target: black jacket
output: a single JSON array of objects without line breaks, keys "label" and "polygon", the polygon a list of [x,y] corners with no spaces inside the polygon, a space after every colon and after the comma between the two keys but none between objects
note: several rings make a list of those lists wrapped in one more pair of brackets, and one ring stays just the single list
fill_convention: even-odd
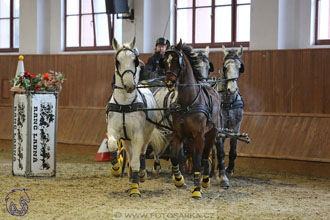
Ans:
[{"label": "black jacket", "polygon": [[165,76],[165,72],[164,69],[160,68],[159,63],[161,57],[160,52],[155,52],[155,54],[148,59],[148,61],[140,75],[140,79],[138,80],[145,80],[157,78],[163,76]]}]

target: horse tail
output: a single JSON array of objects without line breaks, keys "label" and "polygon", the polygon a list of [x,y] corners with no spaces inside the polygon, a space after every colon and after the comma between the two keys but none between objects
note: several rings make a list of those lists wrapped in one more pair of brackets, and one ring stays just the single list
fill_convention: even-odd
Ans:
[{"label": "horse tail", "polygon": [[168,144],[168,140],[161,132],[158,128],[154,128],[154,130],[153,130],[150,143],[153,149],[154,153],[157,153],[155,154],[160,155],[165,151]]}]

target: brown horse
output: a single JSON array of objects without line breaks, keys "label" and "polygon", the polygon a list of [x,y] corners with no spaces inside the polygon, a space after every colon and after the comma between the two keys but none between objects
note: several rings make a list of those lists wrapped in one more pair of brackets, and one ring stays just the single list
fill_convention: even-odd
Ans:
[{"label": "brown horse", "polygon": [[[178,157],[180,149],[184,140],[186,140],[188,152],[192,155],[193,160],[194,182],[194,188],[192,194],[192,198],[201,199],[201,185],[205,188],[210,185],[209,170],[209,155],[216,138],[218,132],[217,130],[220,126],[220,99],[217,93],[214,89],[199,82],[202,77],[198,71],[193,71],[187,50],[180,40],[178,44],[167,49],[162,63],[166,73],[165,83],[170,91],[176,89],[178,93],[177,101],[171,105],[171,110],[173,121],[173,134],[171,158],[174,184],[178,187],[184,186],[184,179],[179,170],[178,163]],[[203,178],[201,182],[201,172],[203,166]]]}]

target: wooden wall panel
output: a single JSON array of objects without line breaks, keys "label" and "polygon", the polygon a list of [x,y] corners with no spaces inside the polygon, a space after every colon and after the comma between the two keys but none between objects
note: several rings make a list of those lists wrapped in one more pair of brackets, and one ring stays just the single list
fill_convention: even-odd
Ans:
[{"label": "wooden wall panel", "polygon": [[[105,111],[103,108],[95,109],[69,108],[58,108],[58,120],[57,141],[60,143],[74,144],[87,145],[99,145],[105,136],[106,132]],[[8,140],[12,140],[12,107],[0,107],[0,139]]]},{"label": "wooden wall panel", "polygon": [[[330,61],[329,63],[330,49],[306,49],[298,50],[244,51],[243,60],[245,64],[245,71],[239,80],[239,87],[246,105],[245,110],[246,112],[241,130],[248,133],[251,137],[251,145],[240,144],[238,151],[240,155],[280,158],[303,159],[303,160],[330,161],[329,125],[330,105]],[[35,73],[44,73],[51,69],[65,73],[66,80],[59,98],[58,141],[63,143],[80,144],[100,144],[105,134],[105,106],[111,91],[111,84],[114,72],[114,54],[73,54],[68,55],[26,55],[24,60],[25,70]],[[8,81],[15,76],[17,61],[17,55],[1,55],[0,62],[0,139],[11,139],[12,135],[12,107],[12,97],[8,91]],[[216,71],[221,70],[223,57],[222,52],[211,52],[210,59],[214,65]],[[146,63],[151,54],[141,54],[140,58]]]},{"label": "wooden wall panel", "polygon": [[[252,140],[250,144],[239,143],[238,148],[238,154],[246,156],[250,156],[276,158],[302,160],[307,160],[325,162],[330,162],[330,131],[329,127],[330,123],[330,115],[316,116],[310,115],[298,116],[300,115],[263,114],[245,113],[241,128],[241,132],[247,132]],[[227,149],[230,143],[226,143]]]},{"label": "wooden wall panel", "polygon": [[58,142],[63,143],[75,144],[86,145],[99,145],[102,141],[105,136],[106,132],[105,109],[89,109],[67,108],[60,108],[58,116]]},{"label": "wooden wall panel", "polygon": [[13,111],[12,107],[4,107],[0,106],[0,139],[11,140],[12,138],[12,111]]},{"label": "wooden wall panel", "polygon": [[[265,114],[245,113],[241,129],[242,132],[248,133],[251,139],[251,143],[247,144],[239,142],[237,151],[239,156],[266,158],[287,159],[326,162],[330,162],[330,131],[329,127],[330,121],[330,115],[305,115],[301,116],[297,115]],[[59,143],[86,145],[99,145],[103,139],[106,131],[105,112],[103,108],[88,109],[78,108],[70,108],[60,107],[58,114],[58,124],[57,139]],[[0,107],[0,139],[10,140],[12,137],[12,107]],[[229,142],[227,139],[226,144],[227,153],[229,148]]]},{"label": "wooden wall panel", "polygon": [[[50,70],[54,70],[63,73],[66,79],[61,93],[59,99],[59,106],[92,107],[104,107],[111,92],[111,84],[114,72],[114,54],[92,54],[90,55],[24,55],[24,61],[25,71],[38,74],[47,72]],[[17,63],[17,56],[0,56],[0,81],[11,79],[15,76]],[[11,105],[12,99],[8,101],[0,99],[0,104],[7,104]],[[1,93],[2,88],[0,90]]]},{"label": "wooden wall panel", "polygon": [[240,90],[244,97],[246,104],[246,110],[252,112],[267,112],[290,113],[305,113],[326,114],[330,114],[330,99],[327,94],[330,94],[329,77],[330,62],[327,60],[330,56],[330,49],[307,49],[305,50],[286,50],[264,51],[250,51],[244,52],[245,67],[246,71],[241,77],[239,81]]},{"label": "wooden wall panel", "polygon": [[[243,57],[246,71],[242,75],[239,81],[240,90],[244,97],[246,105],[246,111],[253,112],[301,113],[330,114],[330,82],[329,77],[330,62],[327,61],[330,56],[330,49],[307,49],[305,50],[285,50],[263,51],[245,51]],[[59,103],[61,106],[104,107],[111,91],[111,84],[114,71],[114,54],[78,54],[76,55],[26,55],[24,61],[26,70],[35,73],[44,73],[51,69],[63,72],[67,79],[63,87],[63,91],[60,95]],[[12,79],[15,74],[17,63],[17,56],[0,56],[0,81]],[[223,57],[222,52],[212,52],[209,59],[213,62],[216,71],[221,70]],[[140,58],[146,62],[148,58],[152,54],[141,54]],[[11,98],[9,99],[1,99],[0,104],[11,104]],[[0,89],[1,94],[4,90]]]}]

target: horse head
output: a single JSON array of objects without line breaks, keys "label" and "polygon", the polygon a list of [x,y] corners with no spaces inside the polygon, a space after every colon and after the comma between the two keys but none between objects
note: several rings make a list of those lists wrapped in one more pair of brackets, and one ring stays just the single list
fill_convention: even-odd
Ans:
[{"label": "horse head", "polygon": [[205,50],[200,50],[196,51],[196,52],[198,56],[200,61],[201,61],[197,68],[198,68],[198,70],[201,74],[203,77],[203,79],[207,79],[208,78],[210,73],[214,71],[214,68],[212,62],[209,61],[209,46],[206,46]]},{"label": "horse head", "polygon": [[172,91],[176,88],[173,87],[178,83],[178,81],[182,74],[185,68],[185,62],[183,57],[182,46],[182,41],[180,38],[180,42],[177,45],[169,47],[166,51],[164,55],[164,57],[161,61],[161,65],[165,70],[166,77],[165,78],[165,82],[169,90]]},{"label": "horse head", "polygon": [[227,80],[224,87],[224,91],[230,94],[233,94],[238,88],[237,84],[237,80],[244,71],[244,65],[242,61],[241,62],[241,57],[243,54],[243,50],[242,46],[237,50],[229,50],[229,51],[223,46],[222,45],[222,50],[224,55],[223,68],[223,78]]},{"label": "horse head", "polygon": [[139,65],[138,50],[134,47],[135,43],[135,36],[131,43],[128,43],[120,46],[115,38],[113,40],[113,47],[116,51],[115,61],[116,71],[115,70],[116,79],[118,78],[121,80],[115,80],[116,82],[116,86],[124,89],[129,93],[133,92],[139,79],[139,72],[140,70]]}]

